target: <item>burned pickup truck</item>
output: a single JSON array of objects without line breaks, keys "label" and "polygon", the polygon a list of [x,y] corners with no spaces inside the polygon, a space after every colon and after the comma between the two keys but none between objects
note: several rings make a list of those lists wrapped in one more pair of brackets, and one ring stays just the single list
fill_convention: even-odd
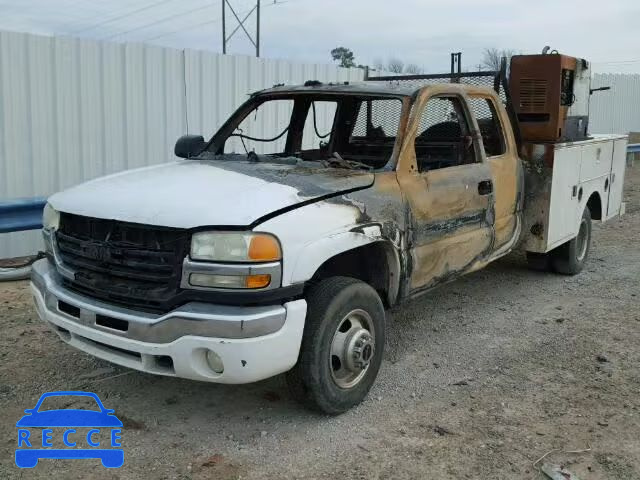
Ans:
[{"label": "burned pickup truck", "polygon": [[[183,160],[100,178],[51,196],[43,217],[47,257],[33,265],[32,288],[39,315],[71,346],[117,364],[151,373],[219,383],[247,383],[284,373],[294,397],[327,413],[340,413],[359,403],[371,388],[382,362],[385,340],[385,310],[480,268],[521,246],[533,267],[568,274],[578,274],[588,257],[592,220],[604,221],[621,213],[626,137],[587,135],[588,115],[577,114],[587,62],[558,55],[515,57],[508,89],[504,72],[496,72],[494,89],[465,84],[462,73],[438,79],[406,77],[351,84],[324,84],[314,81],[295,87],[280,86],[254,93],[207,142],[200,136],[184,136],[177,141],[174,153]],[[527,73],[514,78],[526,62],[555,62],[548,79],[538,79]]]}]

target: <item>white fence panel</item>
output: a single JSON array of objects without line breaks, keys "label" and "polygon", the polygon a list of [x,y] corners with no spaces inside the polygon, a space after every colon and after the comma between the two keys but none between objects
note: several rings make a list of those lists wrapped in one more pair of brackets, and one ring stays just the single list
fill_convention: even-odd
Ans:
[{"label": "white fence panel", "polygon": [[[363,78],[363,69],[344,69],[329,65],[298,64],[286,61],[261,59],[245,56],[226,56],[208,52],[181,50],[136,44],[121,44],[0,31],[0,201],[20,197],[46,196],[73,185],[105,174],[171,160],[176,139],[184,133],[200,133],[208,138],[246,98],[248,93],[282,83],[291,84],[313,79],[324,81],[357,81]],[[40,232],[0,233],[0,259],[31,254],[41,249]],[[265,132],[267,120],[257,128]]]},{"label": "white fence panel", "polygon": [[282,60],[260,59],[243,56],[226,56],[210,52],[185,50],[188,123],[188,132],[202,134],[206,138],[211,136],[228,116],[241,104],[248,99],[250,93],[282,83],[287,84],[300,84],[308,80],[317,80],[325,82],[362,81],[364,72],[360,69],[348,69],[325,65],[305,65]]},{"label": "white fence panel", "polygon": [[[9,32],[0,32],[0,170],[0,200],[10,198],[44,196],[95,177],[129,168],[168,161],[176,138],[186,131],[186,108],[184,94],[184,55],[182,51],[139,45],[116,44],[60,37],[56,38]],[[0,235],[0,258],[29,254],[40,249],[40,239],[38,231]]]},{"label": "white fence panel", "polygon": [[610,86],[612,90],[595,92],[591,97],[590,112],[590,132],[595,133],[611,133],[626,134],[630,132],[640,132],[640,74],[595,74],[592,81],[592,88]]}]

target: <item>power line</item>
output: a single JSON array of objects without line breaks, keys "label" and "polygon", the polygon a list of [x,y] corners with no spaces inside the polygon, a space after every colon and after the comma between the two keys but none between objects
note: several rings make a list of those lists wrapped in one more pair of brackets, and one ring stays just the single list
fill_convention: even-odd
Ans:
[{"label": "power line", "polygon": [[106,20],[90,26],[74,31],[68,33],[73,34],[81,33],[85,31],[94,29],[96,28],[121,19],[158,6],[164,4],[174,1],[175,0],[161,0],[155,2],[151,4],[126,13]]},{"label": "power line", "polygon": [[[195,24],[191,24],[172,31],[163,33],[156,36],[143,39],[141,42],[147,42],[155,40],[166,36],[170,36],[179,33],[181,33],[188,29],[193,29],[212,24],[220,22],[222,20],[222,16],[203,22]],[[271,3],[267,4],[262,7],[263,9],[269,7],[295,2],[300,0],[284,0]],[[240,16],[244,16],[252,10],[252,9],[239,13]]]},{"label": "power line", "polygon": [[219,22],[221,20],[221,16],[214,19],[209,21],[208,21],[183,27],[177,30],[172,31],[168,32],[152,37],[141,40],[144,42],[151,41],[160,38],[182,32],[186,29],[191,29]]},{"label": "power line", "polygon": [[148,28],[176,18],[185,16],[195,12],[211,8],[215,6],[213,3],[209,3],[209,4],[195,8],[185,12],[179,14],[166,16],[156,21],[139,26],[132,29],[127,30],[116,33],[103,38],[105,39],[109,39],[130,33]]},{"label": "power line", "polygon": [[[86,6],[87,0],[77,0],[71,2],[67,4],[61,5],[60,9],[68,10],[75,9],[75,7],[82,5]],[[84,24],[85,19],[86,20],[95,18],[95,13],[89,13],[91,14],[81,16],[79,22],[77,19],[70,24],[69,27],[76,26],[74,25]]]}]

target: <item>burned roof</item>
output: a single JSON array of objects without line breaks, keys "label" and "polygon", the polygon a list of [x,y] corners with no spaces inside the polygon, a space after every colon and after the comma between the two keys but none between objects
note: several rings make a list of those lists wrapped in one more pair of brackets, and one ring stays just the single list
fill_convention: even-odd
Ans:
[{"label": "burned roof", "polygon": [[279,85],[253,93],[252,96],[258,95],[281,94],[295,93],[296,94],[310,93],[329,94],[345,94],[375,96],[411,96],[420,88],[416,86],[403,85],[396,82],[373,82],[375,81],[359,82],[323,83],[315,81],[308,81],[303,85]]}]

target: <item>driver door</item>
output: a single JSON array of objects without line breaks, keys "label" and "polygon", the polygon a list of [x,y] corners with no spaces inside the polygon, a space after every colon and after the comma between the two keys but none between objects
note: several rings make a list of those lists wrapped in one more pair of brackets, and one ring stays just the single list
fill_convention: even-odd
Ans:
[{"label": "driver door", "polygon": [[415,165],[411,168],[399,168],[398,179],[409,204],[411,213],[411,228],[409,246],[411,260],[410,293],[414,294],[473,270],[481,267],[492,251],[494,238],[494,205],[492,171],[479,152],[479,136],[472,133],[477,131],[464,98],[456,95],[439,95],[430,97],[425,103],[418,100],[414,108],[423,109],[413,117],[409,132],[414,132]]}]

